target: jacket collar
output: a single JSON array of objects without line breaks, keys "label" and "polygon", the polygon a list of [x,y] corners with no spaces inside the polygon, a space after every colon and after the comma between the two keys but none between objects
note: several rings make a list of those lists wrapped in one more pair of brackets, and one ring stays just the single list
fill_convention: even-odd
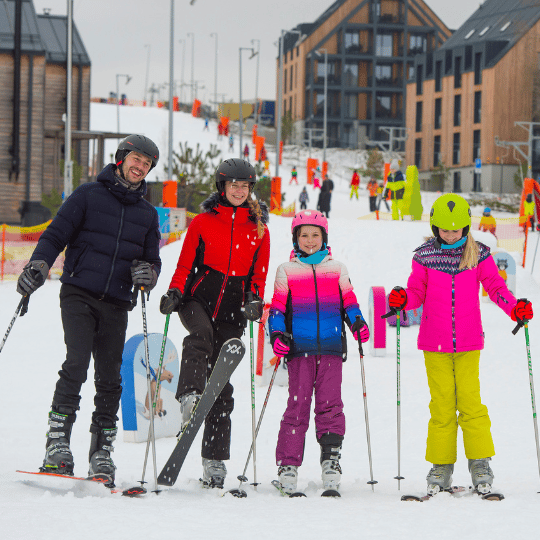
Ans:
[{"label": "jacket collar", "polygon": [[112,164],[109,164],[98,174],[97,181],[102,183],[122,204],[135,204],[143,198],[147,191],[147,185],[145,180],[142,181],[138,190],[130,190],[120,182],[115,173],[116,165]]}]

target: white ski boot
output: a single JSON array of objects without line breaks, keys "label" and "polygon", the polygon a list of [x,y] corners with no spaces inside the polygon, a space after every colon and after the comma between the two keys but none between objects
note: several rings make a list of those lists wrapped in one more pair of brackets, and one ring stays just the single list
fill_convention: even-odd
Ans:
[{"label": "white ski boot", "polygon": [[338,460],[324,460],[321,465],[322,469],[322,473],[323,487],[325,491],[330,490],[338,491],[340,486],[342,471]]},{"label": "white ski boot", "polygon": [[214,460],[202,458],[203,470],[203,477],[201,480],[205,488],[218,488],[222,489],[224,487],[224,483],[227,472],[225,464],[222,460]]},{"label": "white ski boot", "polygon": [[189,422],[192,414],[201,397],[201,396],[196,390],[191,392],[183,395],[179,397],[181,416],[181,426],[179,436]]},{"label": "white ski boot", "polygon": [[427,487],[427,493],[430,495],[434,495],[441,491],[451,488],[452,476],[455,466],[452,464],[433,464],[433,465],[426,478],[428,486]]},{"label": "white ski boot", "polygon": [[278,470],[278,480],[281,486],[283,492],[290,495],[297,492],[298,470],[298,466],[287,465],[285,466],[280,466]]},{"label": "white ski boot", "polygon": [[322,469],[322,478],[324,491],[323,496],[339,496],[339,489],[342,473],[339,461],[341,455],[340,453],[342,448],[343,436],[338,434],[329,432],[320,437],[319,442],[321,449],[320,461]]},{"label": "white ski boot", "polygon": [[494,478],[493,472],[489,465],[490,458],[485,458],[476,460],[468,459],[468,467],[471,474],[471,477],[474,488],[480,493],[487,494],[485,493],[490,493]]}]

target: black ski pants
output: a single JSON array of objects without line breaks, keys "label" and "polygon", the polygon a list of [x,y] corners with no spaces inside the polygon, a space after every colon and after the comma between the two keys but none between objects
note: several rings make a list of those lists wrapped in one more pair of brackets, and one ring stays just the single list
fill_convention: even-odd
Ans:
[{"label": "black ski pants", "polygon": [[81,288],[65,284],[61,286],[60,297],[61,314],[64,331],[64,339],[67,350],[66,358],[59,373],[59,377],[54,394],[52,408],[58,411],[58,407],[71,408],[74,412],[79,409],[81,386],[86,381],[91,355],[94,359],[94,377],[96,394],[94,398],[95,410],[92,416],[92,424],[101,427],[113,427],[118,419],[117,415],[122,390],[120,372],[128,318],[128,313],[124,308],[94,298]]},{"label": "black ski pants", "polygon": [[[177,401],[183,394],[193,391],[202,394],[222,346],[225,341],[234,337],[239,338],[243,335],[243,327],[215,321],[213,322],[200,303],[193,301],[188,301],[181,309],[179,313],[181,322],[190,334],[184,339],[178,386],[176,396]],[[230,415],[234,408],[233,387],[228,381],[205,420],[201,454],[204,459],[228,460],[230,456],[231,424]]]}]

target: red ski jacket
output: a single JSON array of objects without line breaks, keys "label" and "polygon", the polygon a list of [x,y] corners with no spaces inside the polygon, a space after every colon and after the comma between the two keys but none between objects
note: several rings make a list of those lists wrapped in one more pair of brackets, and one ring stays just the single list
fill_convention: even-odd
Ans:
[{"label": "red ski jacket", "polygon": [[[269,232],[266,226],[263,237],[259,239],[255,221],[247,207],[224,206],[220,201],[219,194],[215,193],[202,204],[205,212],[195,217],[188,228],[175,273],[172,278],[169,288],[178,288],[183,294],[184,300],[194,299],[202,305],[213,320],[245,326],[246,320],[240,308],[244,306],[245,294],[250,291],[263,298],[268,267],[270,246]],[[259,201],[262,211],[262,221],[265,225],[268,220],[268,211],[264,202]]]}]

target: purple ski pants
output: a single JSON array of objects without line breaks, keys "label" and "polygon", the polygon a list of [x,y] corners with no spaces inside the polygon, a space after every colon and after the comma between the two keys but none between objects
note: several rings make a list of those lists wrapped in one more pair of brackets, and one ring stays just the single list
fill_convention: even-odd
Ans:
[{"label": "purple ski pants", "polygon": [[302,464],[305,437],[309,424],[312,395],[314,389],[315,395],[315,423],[317,440],[326,433],[333,433],[343,436],[345,432],[345,417],[343,411],[343,403],[341,397],[342,367],[343,361],[341,356],[327,355],[296,357],[288,361],[287,365],[289,378],[289,396],[286,409],[281,422],[276,451],[276,465],[294,465],[298,466]]}]

